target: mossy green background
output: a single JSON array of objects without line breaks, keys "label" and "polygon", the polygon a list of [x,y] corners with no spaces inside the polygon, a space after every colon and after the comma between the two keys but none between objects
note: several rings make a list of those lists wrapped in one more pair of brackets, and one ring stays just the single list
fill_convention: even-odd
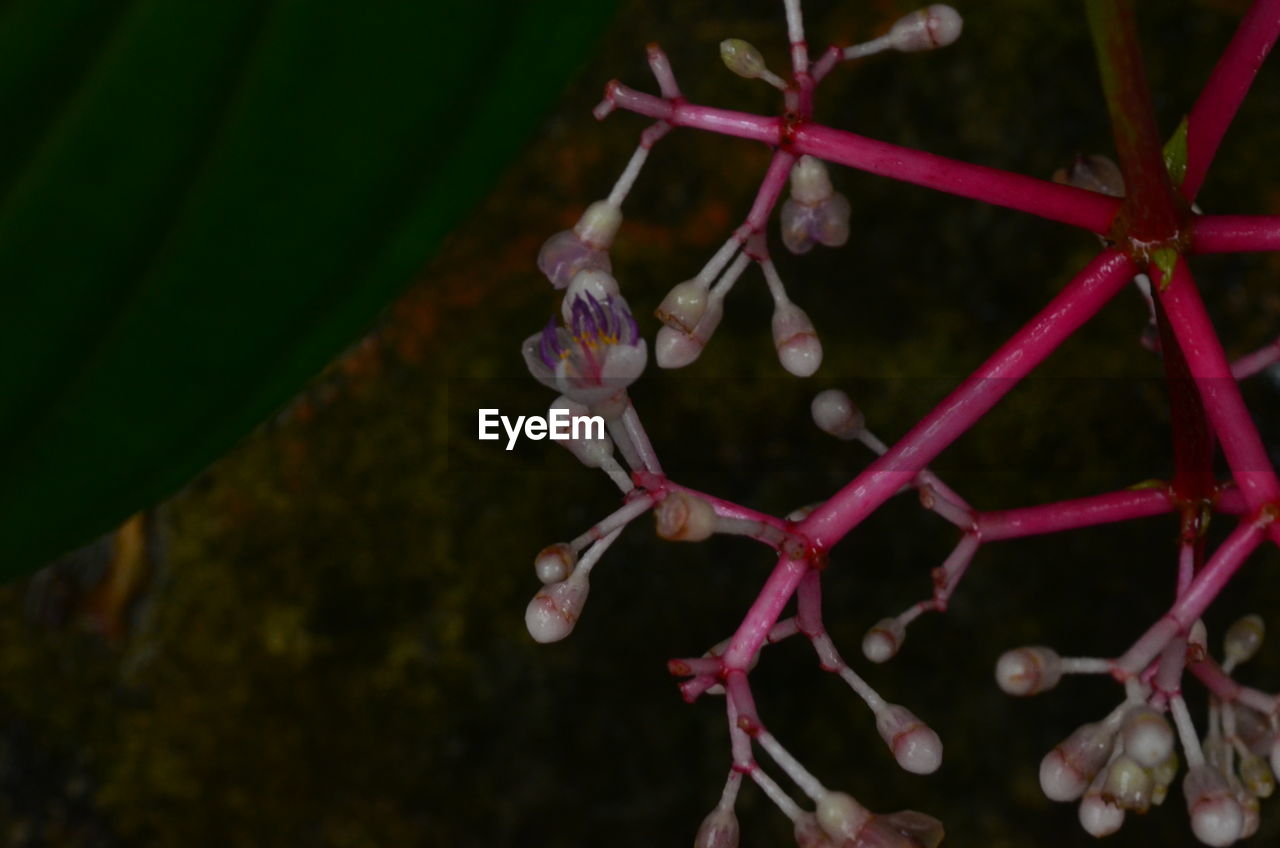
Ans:
[{"label": "mossy green background", "polygon": [[[113,643],[79,626],[85,604],[69,598],[60,624],[30,613],[34,588],[14,585],[0,594],[0,840],[23,846],[638,846],[686,844],[717,796],[729,760],[720,702],[681,704],[664,660],[700,652],[732,631],[772,564],[764,550],[743,541],[671,546],[637,521],[596,571],[585,615],[569,641],[536,647],[523,631],[522,609],[537,587],[529,563],[540,546],[576,535],[617,503],[607,481],[546,443],[523,442],[513,453],[474,438],[477,407],[538,414],[551,398],[523,372],[517,346],[544,323],[556,300],[532,265],[539,243],[609,189],[644,123],[624,114],[597,126],[588,113],[610,76],[650,89],[642,46],[660,40],[691,100],[766,112],[776,95],[723,71],[714,45],[729,35],[754,41],[777,70],[786,58],[779,2],[716,0],[651,11],[632,1],[599,46],[547,45],[592,56],[517,165],[365,341],[316,380],[302,397],[155,513],[164,554],[133,609],[127,634]],[[823,437],[807,420],[808,397],[829,385],[850,389],[881,437],[892,441],[1068,280],[1097,249],[1096,238],[1013,213],[842,170],[833,177],[853,205],[853,234],[846,248],[778,259],[793,298],[814,316],[828,358],[809,382],[783,375],[768,340],[768,296],[752,271],[731,297],[727,317],[703,359],[682,373],[648,372],[632,396],[673,478],[775,513],[827,496],[867,462],[864,451]],[[1172,589],[1174,523],[1153,521],[983,548],[948,612],[915,624],[902,654],[886,667],[857,666],[888,699],[908,705],[941,732],[948,755],[936,776],[904,776],[891,762],[864,707],[798,643],[769,648],[753,678],[764,720],[818,776],[880,810],[914,807],[944,819],[950,846],[1090,845],[1071,808],[1044,801],[1035,779],[1040,756],[1079,724],[1104,714],[1119,692],[1103,680],[1068,680],[1054,692],[1025,702],[1002,696],[990,678],[995,657],[1012,645],[1045,642],[1073,655],[1117,654],[1167,606]],[[867,135],[1042,176],[1077,154],[1111,149],[1083,16],[1076,4],[1003,0],[966,4],[962,42],[938,54],[882,57],[835,73],[821,95],[820,119]],[[1137,345],[1146,307],[1128,290],[937,463],[941,474],[980,508],[1018,506],[1122,486],[1171,471],[1159,362]],[[657,328],[649,313],[671,285],[692,275],[746,211],[768,151],[744,142],[679,132],[659,144],[629,203],[613,266],[648,336]],[[905,497],[888,505],[836,551],[824,582],[829,630],[851,659],[867,626],[921,598],[956,535]],[[1230,34],[1242,4],[1207,1],[1139,9],[1160,125],[1171,132]],[[1280,213],[1280,74],[1273,60],[1263,71],[1204,188],[1206,211]],[[1214,257],[1192,264],[1232,355],[1252,350],[1280,330],[1279,264],[1271,257]],[[1270,549],[1251,562],[1208,616],[1213,633],[1245,611],[1280,627],[1279,557]],[[810,41],[853,40],[879,32],[907,3],[808,2]],[[1194,845],[1177,792],[1159,811],[1129,821],[1112,845]],[[745,846],[790,845],[782,817],[749,788],[741,806]],[[1256,378],[1246,392],[1273,451],[1280,419],[1277,383]],[[1240,676],[1264,688],[1280,688],[1280,650],[1271,644]],[[1264,801],[1261,846],[1280,836],[1280,812]]]}]

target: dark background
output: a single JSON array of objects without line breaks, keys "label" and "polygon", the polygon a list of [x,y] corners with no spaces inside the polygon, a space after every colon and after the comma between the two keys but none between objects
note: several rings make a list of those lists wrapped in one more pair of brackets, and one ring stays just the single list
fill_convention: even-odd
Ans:
[{"label": "dark background", "polygon": [[[681,704],[664,660],[698,653],[732,632],[773,562],[757,545],[725,539],[688,547],[659,542],[639,520],[600,564],[582,623],[566,643],[536,647],[523,630],[522,609],[537,587],[529,562],[542,545],[574,536],[616,506],[610,483],[544,443],[523,442],[512,454],[474,439],[476,408],[540,414],[551,397],[523,372],[517,348],[557,304],[532,264],[540,242],[609,190],[645,123],[622,113],[597,126],[588,113],[611,76],[651,91],[643,44],[661,41],[690,100],[766,112],[777,107],[772,89],[729,75],[716,57],[718,40],[733,35],[756,42],[777,72],[786,66],[781,3],[723,1],[652,12],[630,2],[600,45],[549,44],[546,49],[582,51],[587,66],[518,163],[374,331],[276,417],[180,494],[99,547],[0,595],[0,840],[12,845],[620,846],[685,845],[718,795],[729,757],[720,701]],[[748,270],[706,355],[684,373],[648,372],[632,394],[668,471],[679,481],[775,513],[828,496],[867,462],[865,451],[823,437],[807,419],[808,398],[829,385],[850,389],[879,435],[891,442],[1056,292],[1097,250],[1096,238],[1045,221],[842,170],[833,179],[853,204],[852,236],[846,248],[778,259],[792,298],[814,316],[828,359],[808,382],[784,375],[769,344],[767,295],[756,271]],[[984,547],[946,615],[921,619],[900,656],[883,668],[855,662],[887,699],[905,704],[937,728],[947,747],[943,768],[930,778],[904,775],[891,762],[864,707],[797,642],[769,649],[753,678],[760,711],[775,733],[818,777],[880,811],[914,807],[944,820],[951,845],[1089,845],[1071,807],[1046,802],[1035,779],[1040,756],[1080,724],[1104,715],[1121,693],[1105,680],[1070,679],[1048,695],[1020,702],[998,692],[990,672],[1000,651],[1034,641],[1073,655],[1117,655],[1169,605],[1175,560],[1173,521],[1159,520]],[[820,92],[819,119],[874,137],[1043,177],[1077,154],[1112,148],[1082,12],[1076,4],[1003,0],[964,4],[965,37],[938,54],[881,57],[836,72]],[[1127,290],[935,466],[976,507],[996,509],[1095,493],[1171,472],[1160,363],[1136,343],[1147,313],[1136,293]],[[657,329],[651,311],[671,284],[692,276],[746,212],[769,151],[745,142],[678,131],[659,145],[633,193],[612,259],[647,337]],[[888,505],[835,551],[825,585],[828,629],[851,660],[868,625],[917,601],[956,539],[954,530],[904,497]],[[1233,30],[1241,2],[1143,4],[1140,20],[1161,129],[1174,128]],[[1279,214],[1280,73],[1265,66],[1206,183],[1200,204],[1208,211]],[[1257,348],[1280,328],[1275,257],[1209,257],[1192,263],[1231,356]],[[1235,616],[1256,610],[1276,626],[1278,557],[1271,547],[1254,558],[1208,614],[1212,644]],[[908,4],[807,2],[810,42],[856,41],[882,31]],[[1111,844],[1193,845],[1178,784],[1164,807],[1129,822]],[[790,845],[785,820],[751,787],[740,804],[745,846]],[[1273,451],[1280,417],[1276,380],[1255,377],[1245,392]],[[1280,680],[1280,653],[1270,644],[1240,677],[1269,690]],[[1264,801],[1260,846],[1280,835],[1276,805]]]}]

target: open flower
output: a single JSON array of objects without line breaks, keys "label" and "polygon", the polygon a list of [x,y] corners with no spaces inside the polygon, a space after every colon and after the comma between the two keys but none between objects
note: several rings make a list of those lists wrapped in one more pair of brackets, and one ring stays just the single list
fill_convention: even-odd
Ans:
[{"label": "open flower", "polygon": [[640,336],[636,322],[624,299],[618,295],[610,295],[601,300],[584,291],[573,298],[565,326],[557,326],[554,317],[543,331],[525,339],[523,353],[531,374],[545,385],[607,417],[621,412],[626,404],[625,389],[643,372],[647,359],[647,344]]}]

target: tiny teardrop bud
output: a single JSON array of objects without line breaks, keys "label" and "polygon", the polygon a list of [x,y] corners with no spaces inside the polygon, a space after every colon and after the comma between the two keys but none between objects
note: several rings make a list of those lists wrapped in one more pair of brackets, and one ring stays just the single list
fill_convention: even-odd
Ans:
[{"label": "tiny teardrop bud", "polygon": [[822,160],[808,155],[802,155],[793,166],[790,173],[791,187],[791,197],[799,203],[809,206],[815,206],[833,196],[833,190],[826,165]]},{"label": "tiny teardrop bud", "polygon": [[996,669],[996,679],[1001,689],[1009,694],[1017,696],[1028,696],[1052,689],[1061,679],[1061,660],[1058,654],[1050,648],[1042,646],[1030,646],[1008,651],[999,658]]},{"label": "tiny teardrop bud", "polygon": [[855,840],[863,828],[871,818],[871,813],[851,796],[843,792],[829,791],[817,801],[815,813],[819,824],[828,835],[837,839]]},{"label": "tiny teardrop bud", "polygon": [[792,303],[784,301],[776,305],[772,320],[773,339],[781,363],[786,370],[796,376],[807,377],[815,373],[822,361],[822,347],[812,323],[804,311]]},{"label": "tiny teardrop bud", "polygon": [[877,730],[892,752],[899,765],[906,771],[917,774],[930,774],[937,770],[942,760],[943,746],[937,734],[906,708],[890,704],[881,709],[876,716]]},{"label": "tiny teardrop bud", "polygon": [[654,509],[658,535],[662,538],[673,541],[702,541],[711,536],[716,527],[716,516],[713,508],[707,501],[683,491],[676,490],[669,493]]},{"label": "tiny teardrop bud", "polygon": [[955,42],[962,32],[963,20],[955,8],[942,4],[935,4],[908,14],[894,23],[888,35],[894,49],[903,52],[916,52],[930,50],[949,45]]},{"label": "tiny teardrop bud", "polygon": [[705,312],[708,300],[707,290],[695,280],[689,280],[678,284],[671,289],[655,311],[656,317],[666,325],[684,333],[692,333]]},{"label": "tiny teardrop bud", "polygon": [[885,618],[880,621],[869,630],[862,641],[862,650],[866,658],[873,663],[883,663],[894,657],[900,649],[905,639],[905,628],[897,618]]},{"label": "tiny teardrop bud", "polygon": [[588,579],[580,572],[576,572],[566,580],[546,586],[537,593],[526,609],[525,619],[527,628],[533,639],[541,644],[562,640],[571,633],[583,609],[589,590]]},{"label": "tiny teardrop bud", "polygon": [[1201,765],[1190,770],[1184,779],[1183,786],[1193,832],[1200,841],[1209,846],[1227,846],[1238,840],[1242,834],[1244,823],[1244,811],[1223,775],[1208,765]]},{"label": "tiny teardrop bud", "polygon": [[694,848],[739,848],[739,823],[732,808],[717,806],[704,819],[700,826],[694,841]]},{"label": "tiny teardrop bud", "polygon": [[563,581],[570,575],[577,562],[577,555],[570,546],[564,543],[556,543],[545,548],[536,556],[534,564],[535,572],[538,578],[543,584],[548,585]]},{"label": "tiny teardrop bud", "polygon": [[758,49],[743,39],[731,38],[723,40],[720,44],[720,56],[726,67],[732,72],[744,78],[751,79],[759,78],[764,74],[766,66],[762,56]]},{"label": "tiny teardrop bud", "polygon": [[[863,414],[844,391],[836,389],[828,389],[816,395],[811,404],[811,415],[816,425],[826,433],[845,440],[854,439],[865,426],[865,418]],[[883,621],[876,626],[884,625]]]},{"label": "tiny teardrop bud", "polygon": [[1154,768],[1167,760],[1173,751],[1174,733],[1165,717],[1153,708],[1143,705],[1133,709],[1126,715],[1121,733],[1125,752],[1145,768]]},{"label": "tiny teardrop bud", "polygon": [[1224,639],[1224,657],[1232,666],[1242,664],[1255,656],[1260,647],[1265,635],[1265,625],[1263,619],[1254,613],[1243,617],[1233,623],[1226,633]]},{"label": "tiny teardrop bud", "polygon": [[587,246],[597,250],[606,250],[611,246],[622,221],[622,214],[619,206],[605,199],[591,204],[585,211],[575,226],[574,231]]},{"label": "tiny teardrop bud", "polygon": [[1114,737],[1103,725],[1091,723],[1081,726],[1043,758],[1039,774],[1042,789],[1048,799],[1056,801],[1071,801],[1081,796],[1107,761],[1113,746]]}]

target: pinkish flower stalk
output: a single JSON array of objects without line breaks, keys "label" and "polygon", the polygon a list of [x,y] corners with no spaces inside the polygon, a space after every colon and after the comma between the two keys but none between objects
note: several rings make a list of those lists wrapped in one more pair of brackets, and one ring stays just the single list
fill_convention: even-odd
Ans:
[{"label": "pinkish flower stalk", "polygon": [[1196,197],[1219,145],[1256,75],[1280,33],[1280,0],[1257,0],[1242,18],[1233,37],[1209,77],[1188,118],[1186,172],[1180,187],[1184,196],[1193,201]]},{"label": "pinkish flower stalk", "polygon": [[[1229,365],[1187,267],[1183,254],[1280,249],[1280,218],[1273,216],[1195,216],[1173,188],[1178,175],[1185,198],[1193,199],[1228,124],[1280,29],[1280,0],[1256,0],[1188,118],[1186,175],[1166,173],[1142,64],[1131,0],[1088,0],[1121,167],[1097,155],[1076,160],[1094,191],[952,160],[812,123],[814,90],[835,65],[886,50],[909,52],[950,44],[961,32],[960,16],[948,6],[933,5],[896,22],[887,35],[847,48],[829,48],[811,66],[799,0],[784,0],[791,64],[790,82],[770,72],[758,50],[737,38],[721,42],[721,57],[731,72],[781,88],[786,114],[770,118],[685,102],[669,62],[655,44],[647,52],[661,98],[611,81],[595,114],[601,119],[617,107],[655,118],[607,199],[590,206],[578,226],[549,240],[538,262],[563,298],[564,329],[552,325],[524,345],[535,377],[608,418],[610,439],[569,446],[580,461],[619,477],[614,445],[633,470],[622,507],[570,544],[552,545],[537,557],[534,568],[545,585],[528,609],[530,632],[542,642],[566,636],[583,608],[589,571],[627,523],[654,506],[660,536],[698,542],[715,534],[748,536],[779,551],[778,562],[733,635],[701,656],[669,662],[685,699],[724,694],[734,768],[721,799],[698,833],[700,848],[731,848],[738,840],[732,805],[744,773],[793,821],[800,846],[935,846],[943,834],[939,822],[914,812],[875,816],[846,794],[828,790],[766,730],[747,680],[765,645],[804,633],[825,670],[838,674],[866,702],[894,756],[908,770],[924,773],[938,767],[942,742],[907,709],[885,702],[843,659],[821,620],[821,579],[829,550],[896,493],[915,488],[924,506],[961,530],[960,541],[935,573],[932,597],[874,626],[862,645],[869,660],[882,663],[900,650],[907,624],[926,611],[943,611],[983,543],[1171,514],[1180,519],[1171,609],[1118,658],[1066,657],[1043,645],[1008,650],[997,665],[997,680],[1011,694],[1029,695],[1055,688],[1065,675],[1111,675],[1124,684],[1125,698],[1100,724],[1084,726],[1044,759],[1040,781],[1051,799],[1080,800],[1079,817],[1086,831],[1101,837],[1163,800],[1178,770],[1165,710],[1171,713],[1191,772],[1185,785],[1193,832],[1206,844],[1228,844],[1257,830],[1257,795],[1269,794],[1280,764],[1279,697],[1236,683],[1229,674],[1259,648],[1262,626],[1250,619],[1229,631],[1221,667],[1210,657],[1201,615],[1266,536],[1280,543],[1280,482],[1235,381],[1280,360],[1280,341]],[[832,189],[823,161],[839,164],[1103,233],[1109,245],[1033,318],[891,448],[874,436],[848,397],[833,389],[814,398],[813,417],[823,431],[865,443],[879,457],[827,500],[782,519],[681,486],[666,477],[625,389],[643,367],[646,350],[613,277],[608,253],[625,199],[656,141],[677,125],[763,142],[775,151],[745,220],[695,277],[674,287],[656,310],[663,324],[654,347],[659,366],[680,367],[696,360],[722,318],[724,297],[751,262],[760,265],[775,304],[774,341],[786,370],[805,378],[818,370],[821,349],[807,315],[789,300],[764,236],[789,178],[792,193],[779,212],[784,244],[795,253],[845,243],[850,204]],[[1149,307],[1150,347],[1163,353],[1173,418],[1175,477],[1126,490],[1029,507],[977,511],[926,467],[1135,277]],[[1204,751],[1181,689],[1188,669],[1212,693]],[[817,805],[813,814],[802,810],[755,761],[755,744]],[[1204,562],[1205,528],[1212,513],[1240,516],[1239,524]],[[1220,482],[1209,472],[1217,437],[1232,475]],[[1237,719],[1251,728],[1248,746],[1236,734]],[[796,613],[782,617],[794,597]]]}]

